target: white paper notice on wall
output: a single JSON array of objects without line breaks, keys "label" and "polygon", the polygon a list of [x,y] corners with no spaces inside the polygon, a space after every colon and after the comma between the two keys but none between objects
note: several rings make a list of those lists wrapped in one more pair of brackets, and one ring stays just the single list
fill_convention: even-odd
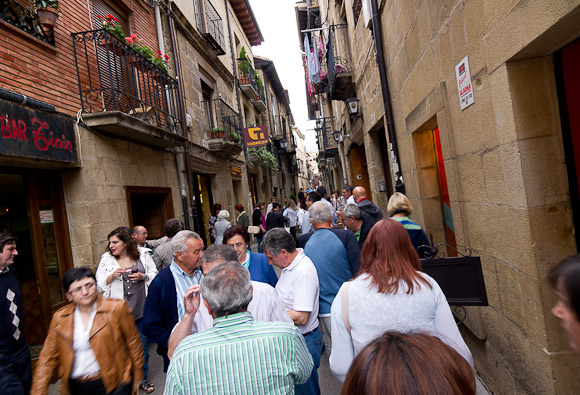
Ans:
[{"label": "white paper notice on wall", "polygon": [[42,224],[49,223],[53,223],[54,221],[53,211],[51,210],[41,210],[39,211],[40,219],[40,223]]},{"label": "white paper notice on wall", "polygon": [[459,94],[460,105],[462,110],[474,103],[474,98],[469,65],[468,56],[465,56],[459,64],[455,67]]}]

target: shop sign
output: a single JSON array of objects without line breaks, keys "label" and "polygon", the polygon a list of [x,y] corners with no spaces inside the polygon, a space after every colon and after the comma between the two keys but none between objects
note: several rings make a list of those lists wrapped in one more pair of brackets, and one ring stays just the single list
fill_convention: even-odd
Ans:
[{"label": "shop sign", "polygon": [[11,102],[0,100],[0,155],[31,158],[71,163],[79,163],[73,119],[64,115],[36,110]]},{"label": "shop sign", "polygon": [[246,144],[248,148],[253,148],[263,146],[265,146],[269,144],[268,130],[266,125],[256,126],[252,127],[244,128],[244,136]]},{"label": "shop sign", "polygon": [[472,83],[470,73],[468,57],[467,55],[455,68],[458,87],[461,110],[462,110],[474,103],[474,99]]},{"label": "shop sign", "polygon": [[238,166],[232,165],[231,168],[231,176],[241,178],[242,176],[242,168]]}]

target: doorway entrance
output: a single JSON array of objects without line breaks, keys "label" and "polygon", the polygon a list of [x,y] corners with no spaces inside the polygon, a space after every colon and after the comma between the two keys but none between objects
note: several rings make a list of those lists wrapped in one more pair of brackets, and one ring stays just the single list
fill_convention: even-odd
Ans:
[{"label": "doorway entrance", "polygon": [[33,359],[38,356],[48,330],[48,326],[53,313],[66,304],[65,293],[61,285],[61,279],[64,272],[73,267],[69,235],[60,174],[54,171],[30,170],[17,171],[0,168],[0,232],[8,233],[18,238],[17,247],[19,253],[13,266],[22,284],[24,335],[31,347],[31,352]]},{"label": "doorway entrance", "polygon": [[131,228],[138,225],[143,226],[148,230],[148,239],[157,239],[165,236],[163,227],[166,221],[174,217],[174,212],[171,192],[171,188],[126,186],[126,190],[129,218],[129,223]]},{"label": "doorway entrance", "polygon": [[580,66],[580,40],[576,40],[555,54],[554,61],[563,139],[563,146],[568,176],[569,191],[572,210],[577,248],[580,248],[580,194],[579,190],[580,180],[580,113],[578,109],[580,105],[580,76],[577,71]]},{"label": "doorway entrance", "polygon": [[365,188],[366,192],[367,198],[372,201],[372,194],[368,172],[368,168],[366,155],[364,146],[360,147],[356,145],[353,145],[350,150],[349,154],[348,154],[352,169],[354,181],[353,186],[361,186]]},{"label": "doorway entrance", "polygon": [[211,179],[209,175],[204,174],[194,173],[193,176],[193,181],[195,200],[193,206],[192,204],[195,230],[203,240],[205,245],[208,246],[210,241],[209,236],[209,217],[211,214],[211,209],[213,205],[213,198],[211,190]]}]

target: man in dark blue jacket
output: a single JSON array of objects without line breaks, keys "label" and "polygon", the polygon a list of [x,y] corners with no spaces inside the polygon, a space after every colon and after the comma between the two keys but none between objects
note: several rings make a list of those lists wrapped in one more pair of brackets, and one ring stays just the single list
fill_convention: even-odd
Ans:
[{"label": "man in dark blue jacket", "polygon": [[16,247],[16,238],[5,233],[0,233],[0,334],[0,387],[5,394],[25,394],[29,393],[32,381],[31,360],[28,344],[24,338],[23,329],[23,311],[21,286],[14,269],[10,266],[14,263],[14,259],[18,254]]},{"label": "man in dark blue jacket", "polygon": [[316,267],[319,279],[320,290],[319,297],[319,321],[326,351],[330,356],[331,348],[331,338],[330,311],[332,303],[342,284],[356,276],[360,268],[360,247],[353,233],[348,230],[332,228],[332,215],[328,206],[323,202],[315,202],[309,209],[310,219],[315,231],[301,237],[304,246],[304,253],[309,257]]},{"label": "man in dark blue jacket", "polygon": [[142,324],[143,332],[150,342],[157,343],[157,353],[164,357],[164,370],[166,373],[169,363],[169,359],[167,355],[168,340],[174,327],[181,319],[185,312],[183,298],[188,288],[193,285],[199,284],[203,276],[201,270],[201,259],[203,255],[204,244],[199,235],[192,231],[184,230],[176,234],[171,240],[174,256],[171,265],[162,270],[154,279],[149,287],[148,294],[145,304]]}]

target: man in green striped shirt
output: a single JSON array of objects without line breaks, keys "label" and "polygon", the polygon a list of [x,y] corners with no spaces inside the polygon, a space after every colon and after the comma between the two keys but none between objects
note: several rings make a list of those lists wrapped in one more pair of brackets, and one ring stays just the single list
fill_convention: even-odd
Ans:
[{"label": "man in green striped shirt", "polygon": [[[313,362],[303,337],[294,325],[282,322],[256,322],[246,309],[252,297],[252,287],[248,270],[237,262],[227,262],[212,269],[202,281],[200,290],[203,295],[203,301],[214,320],[213,328],[203,332],[190,335],[181,342],[174,353],[170,363],[164,393],[168,395],[179,394],[294,394],[294,385],[306,382],[313,370]],[[195,295],[197,304],[200,300],[199,295]]]}]

